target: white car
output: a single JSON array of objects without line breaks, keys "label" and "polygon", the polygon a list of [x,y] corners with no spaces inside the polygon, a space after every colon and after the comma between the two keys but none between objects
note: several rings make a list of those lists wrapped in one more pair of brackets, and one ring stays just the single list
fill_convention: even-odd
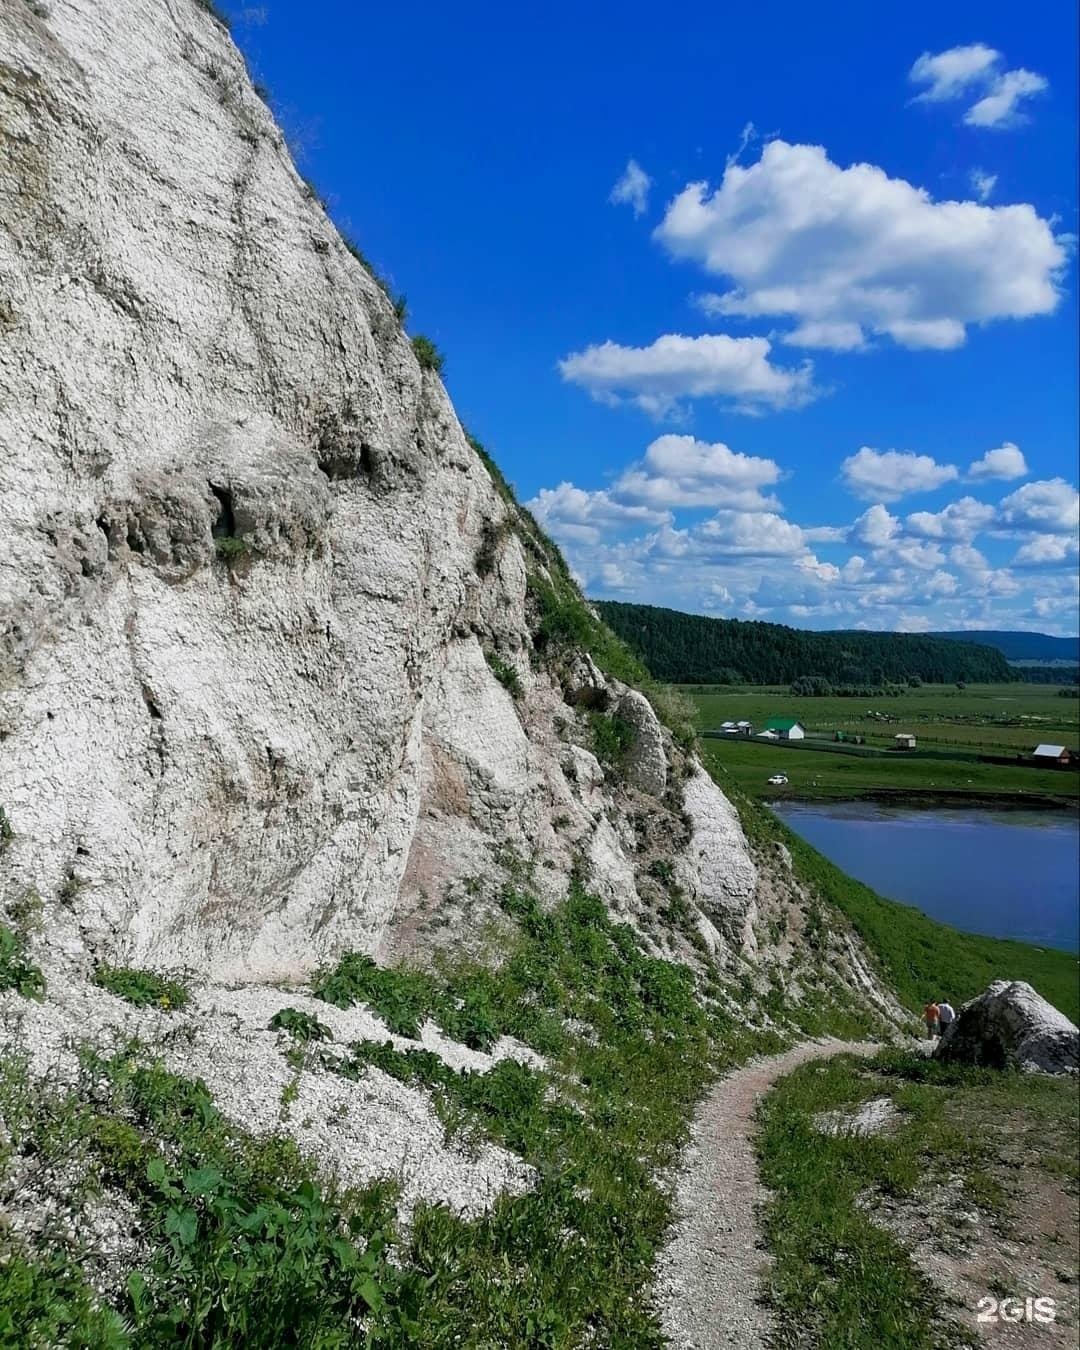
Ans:
[{"label": "white car", "polygon": [[778,786],[788,785],[789,780],[787,776],[783,774],[776,774],[769,777],[767,781],[769,785]]}]

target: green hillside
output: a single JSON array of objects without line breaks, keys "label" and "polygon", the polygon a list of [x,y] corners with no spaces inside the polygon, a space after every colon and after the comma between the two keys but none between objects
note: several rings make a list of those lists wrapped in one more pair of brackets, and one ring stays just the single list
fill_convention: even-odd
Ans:
[{"label": "green hillside", "polygon": [[769,623],[711,618],[651,606],[604,601],[595,604],[607,624],[642,660],[656,679],[679,684],[737,683],[786,684],[805,676],[821,676],[836,685],[877,685],[916,677],[928,683],[949,684],[956,682],[1007,683],[1020,678],[1001,652],[990,646],[933,636],[858,631],[812,632]]}]

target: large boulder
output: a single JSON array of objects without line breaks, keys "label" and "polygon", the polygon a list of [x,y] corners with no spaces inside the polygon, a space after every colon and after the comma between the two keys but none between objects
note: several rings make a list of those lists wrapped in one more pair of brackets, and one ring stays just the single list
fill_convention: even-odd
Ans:
[{"label": "large boulder", "polygon": [[1080,1059],[1080,1030],[1025,982],[994,981],[981,995],[964,1005],[935,1048],[934,1057],[943,1061],[1001,1068],[1016,1067],[1028,1072],[1076,1073]]}]

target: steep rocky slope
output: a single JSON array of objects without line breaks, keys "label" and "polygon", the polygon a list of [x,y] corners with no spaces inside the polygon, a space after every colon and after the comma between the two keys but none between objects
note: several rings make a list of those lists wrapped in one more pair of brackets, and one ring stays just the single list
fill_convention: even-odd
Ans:
[{"label": "steep rocky slope", "polygon": [[[560,1176],[544,1149],[579,1147],[572,1111],[547,1123],[544,1146],[516,1134],[492,1106],[479,1148],[455,1138],[446,1102],[477,1116],[476,1083],[508,1075],[540,1112],[551,1093],[589,1098],[581,1060],[599,1056],[639,1137],[635,1076],[645,1058],[647,1090],[682,1092],[656,1108],[656,1162],[669,1158],[686,1106],[708,1072],[708,1027],[836,994],[845,1006],[900,1017],[850,933],[825,923],[778,853],[750,846],[735,809],[703,770],[657,690],[639,691],[634,662],[585,606],[560,558],[463,431],[435,370],[420,363],[391,299],[300,177],[226,30],[198,0],[0,0],[0,906],[0,1202],[10,1231],[49,1251],[73,1248],[107,1298],[153,1247],[157,1211],[145,1181],[189,1148],[198,1165],[247,1154],[227,1130],[290,1135],[322,1175],[360,1186],[395,1178],[398,1215],[425,1201],[469,1217]],[[298,987],[349,951],[428,968],[440,950],[497,964],[518,952],[501,993],[474,970],[443,985],[403,982],[414,1012],[357,993],[334,1011]],[[191,1001],[179,1012],[166,993],[136,1007],[94,981],[110,965],[182,973]],[[53,1118],[79,1121],[79,1143],[47,1166]],[[204,1132],[157,1114],[155,1093],[203,1112]],[[272,1018],[285,1003],[319,1051],[302,1050]],[[601,1098],[576,1109],[602,1137],[613,1107]],[[132,1065],[137,1044],[159,1061],[146,1079]],[[645,1166],[628,1142],[619,1179]],[[75,1096],[27,1097],[30,1080]],[[201,1077],[217,1106],[181,1085]],[[541,1205],[554,1242],[566,1226]]]},{"label": "steep rocky slope", "polygon": [[[496,876],[492,847],[546,859],[553,894],[582,853],[592,882],[625,910],[634,910],[635,843],[594,755],[565,732],[577,719],[566,701],[579,685],[606,686],[596,668],[535,669],[526,575],[552,567],[468,445],[437,375],[421,370],[388,298],[312,198],[226,32],[191,0],[64,0],[44,6],[5,0],[1,73],[4,217],[0,425],[6,546],[0,561],[3,689],[0,794],[16,835],[7,860],[15,879],[50,901],[49,926],[74,961],[99,956],[186,966],[228,980],[299,974],[344,945],[380,951],[416,906],[438,904],[453,879]],[[703,881],[690,861],[685,881],[709,904],[744,906],[753,881],[738,826],[705,779],[693,799],[701,829],[732,858],[723,882]],[[667,778],[663,737],[645,701],[616,686],[644,747],[634,779],[647,797],[662,798]],[[513,669],[523,690],[517,702],[495,677],[485,651]]]}]

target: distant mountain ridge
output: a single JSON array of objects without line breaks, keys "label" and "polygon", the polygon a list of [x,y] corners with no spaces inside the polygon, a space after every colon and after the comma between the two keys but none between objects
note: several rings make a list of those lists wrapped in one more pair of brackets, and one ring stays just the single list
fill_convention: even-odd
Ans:
[{"label": "distant mountain ridge", "polygon": [[995,646],[925,634],[897,634],[856,630],[816,632],[767,623],[693,615],[653,606],[599,600],[594,602],[606,623],[637,653],[657,679],[673,683],[724,683],[785,684],[804,676],[820,676],[837,685],[875,685],[917,677],[926,682],[1011,682],[1022,678]]},{"label": "distant mountain ridge", "polygon": [[962,630],[927,633],[928,637],[986,645],[997,649],[1010,661],[1065,661],[1080,664],[1080,637],[1060,637],[1038,632],[1014,630]]}]

